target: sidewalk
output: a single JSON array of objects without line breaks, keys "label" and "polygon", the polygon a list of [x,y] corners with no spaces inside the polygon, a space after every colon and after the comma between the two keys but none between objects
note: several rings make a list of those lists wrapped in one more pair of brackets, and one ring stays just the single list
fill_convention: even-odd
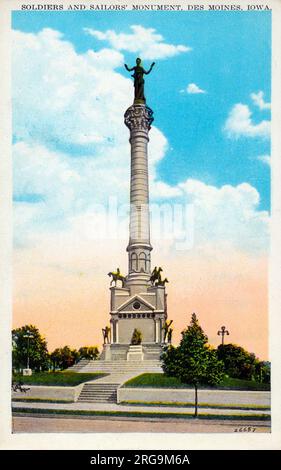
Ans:
[{"label": "sidewalk", "polygon": [[[134,406],[111,403],[83,403],[79,402],[71,403],[36,403],[20,402],[12,401],[13,411],[15,411],[19,408],[27,410],[59,410],[61,414],[62,410],[78,412],[80,411],[99,412],[105,411],[106,412],[142,413],[147,414],[157,413],[158,414],[193,415],[194,411],[193,407],[154,406]],[[256,416],[270,416],[270,410],[253,410],[210,408],[204,408],[199,406],[198,411],[199,415],[201,414],[229,416],[241,416],[245,417]]]}]

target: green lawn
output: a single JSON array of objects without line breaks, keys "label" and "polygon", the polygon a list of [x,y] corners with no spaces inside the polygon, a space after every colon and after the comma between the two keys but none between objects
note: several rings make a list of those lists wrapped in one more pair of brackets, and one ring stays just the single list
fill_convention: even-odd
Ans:
[{"label": "green lawn", "polygon": [[61,386],[75,386],[81,383],[86,382],[90,380],[95,380],[108,374],[101,373],[87,373],[65,372],[43,372],[39,373],[35,373],[31,376],[13,375],[13,383],[21,382],[25,385],[38,385]]},{"label": "green lawn", "polygon": [[[254,405],[232,404],[219,404],[199,402],[199,408],[229,409],[238,410],[243,410],[270,411],[270,407],[266,405],[258,405],[252,404]],[[124,401],[120,403],[123,405],[149,407],[153,406],[170,407],[190,408],[194,408],[194,402],[156,402],[150,401],[152,402],[132,401]]]},{"label": "green lawn", "polygon": [[[169,377],[164,374],[158,373],[144,373],[128,381],[124,385],[124,387],[130,387],[159,388],[193,388],[193,386],[189,384],[184,384],[180,382],[177,378],[173,377]],[[215,387],[205,386],[199,386],[200,389],[206,388],[217,389],[240,390],[266,391],[271,389],[269,384],[263,384],[256,382],[226,377],[221,384]]]}]

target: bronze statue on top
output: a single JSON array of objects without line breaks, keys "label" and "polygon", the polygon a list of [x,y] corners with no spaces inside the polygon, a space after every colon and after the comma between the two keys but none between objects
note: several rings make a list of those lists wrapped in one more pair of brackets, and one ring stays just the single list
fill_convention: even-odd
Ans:
[{"label": "bronze statue on top", "polygon": [[124,65],[127,71],[132,72],[130,71],[134,71],[133,75],[132,76],[134,79],[134,86],[135,90],[134,103],[137,104],[145,104],[146,101],[144,93],[144,84],[145,82],[143,77],[145,73],[146,75],[150,73],[155,64],[155,62],[152,63],[150,67],[147,71],[142,67],[140,58],[136,58],[136,66],[129,68],[126,63]]},{"label": "bronze statue on top", "polygon": [[169,282],[167,278],[163,279],[162,278],[161,273],[163,270],[160,266],[159,268],[155,267],[152,272],[150,279],[151,282],[153,286],[165,286],[165,284]]},{"label": "bronze statue on top", "polygon": [[164,270],[160,267],[158,268],[155,266],[153,270],[151,275],[150,280],[153,286],[154,285],[155,285],[157,281],[161,280],[161,272]]},{"label": "bronze statue on top", "polygon": [[122,287],[126,286],[125,285],[126,277],[121,274],[119,269],[118,267],[116,272],[109,272],[108,275],[109,277],[113,277],[112,278],[110,285],[111,286],[114,281],[115,283],[115,287],[117,287],[117,281],[120,280],[122,284]]}]

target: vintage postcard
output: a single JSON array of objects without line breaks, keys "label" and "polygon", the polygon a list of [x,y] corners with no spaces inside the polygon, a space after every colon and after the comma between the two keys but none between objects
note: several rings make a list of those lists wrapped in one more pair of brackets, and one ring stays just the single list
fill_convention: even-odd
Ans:
[{"label": "vintage postcard", "polygon": [[4,73],[2,105],[3,138],[2,205],[4,211],[1,256],[4,269],[1,283],[2,303],[3,422],[2,447],[49,448],[227,448],[262,449],[278,448],[280,433],[280,376],[280,344],[277,333],[280,328],[280,187],[280,141],[278,123],[280,116],[280,1],[213,1],[96,1],[10,2],[1,0],[1,54]]}]

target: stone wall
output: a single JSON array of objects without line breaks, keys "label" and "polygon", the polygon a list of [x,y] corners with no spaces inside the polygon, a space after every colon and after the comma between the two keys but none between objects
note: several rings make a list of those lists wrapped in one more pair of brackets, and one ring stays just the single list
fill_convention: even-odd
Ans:
[{"label": "stone wall", "polygon": [[21,399],[28,398],[33,399],[58,400],[77,401],[79,395],[82,388],[84,384],[83,383],[75,387],[51,386],[33,386],[25,385],[24,388],[30,388],[26,393],[18,391],[16,392],[12,391],[12,399],[16,400],[17,399]]},{"label": "stone wall", "polygon": [[155,340],[155,323],[153,319],[139,318],[135,318],[131,319],[119,319],[119,343],[126,343],[130,345],[133,332],[135,328],[139,329],[142,334],[142,342],[149,342],[153,343]]},{"label": "stone wall", "polygon": [[[117,402],[119,403],[127,401],[132,402],[132,401],[141,402],[167,402],[194,403],[194,390],[190,389],[172,389],[140,388],[124,388],[120,387],[117,391]],[[270,406],[270,392],[252,391],[215,390],[199,390],[198,393],[199,404],[201,403],[229,405],[265,405]]]}]

